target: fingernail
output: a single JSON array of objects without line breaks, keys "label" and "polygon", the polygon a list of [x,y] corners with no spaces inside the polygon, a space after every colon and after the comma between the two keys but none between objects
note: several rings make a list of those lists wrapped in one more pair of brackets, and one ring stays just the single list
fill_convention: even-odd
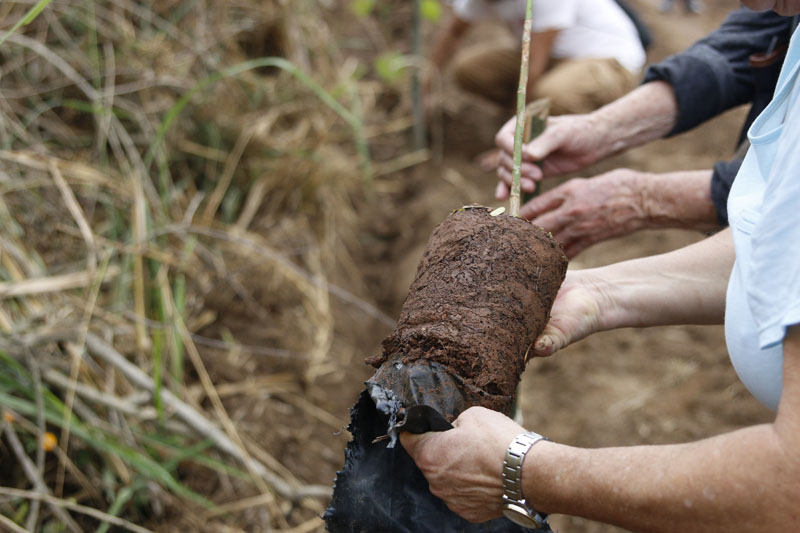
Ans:
[{"label": "fingernail", "polygon": [[551,342],[549,338],[543,338],[536,342],[535,349],[536,351],[546,353],[551,345]]},{"label": "fingernail", "polygon": [[496,187],[495,194],[495,198],[497,199],[501,199],[502,197],[503,187],[503,183],[499,182]]}]

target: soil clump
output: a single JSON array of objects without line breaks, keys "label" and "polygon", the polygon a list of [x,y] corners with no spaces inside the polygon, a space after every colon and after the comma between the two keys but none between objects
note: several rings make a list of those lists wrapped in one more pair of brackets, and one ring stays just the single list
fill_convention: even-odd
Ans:
[{"label": "soil clump", "polygon": [[542,229],[522,219],[505,215],[491,216],[487,207],[470,207],[454,211],[433,231],[404,304],[395,331],[383,341],[383,353],[367,361],[376,367],[395,356],[402,354],[404,364],[423,358],[450,368],[454,374],[483,392],[480,405],[508,413],[517,384],[524,369],[528,350],[548,322],[549,312],[566,272],[568,262],[559,244]]}]

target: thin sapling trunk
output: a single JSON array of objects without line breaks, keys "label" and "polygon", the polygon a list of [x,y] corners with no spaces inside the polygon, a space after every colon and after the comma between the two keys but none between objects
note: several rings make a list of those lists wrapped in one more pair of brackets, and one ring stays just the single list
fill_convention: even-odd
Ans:
[{"label": "thin sapling trunk", "polygon": [[511,188],[509,209],[511,217],[519,217],[520,200],[521,154],[526,118],[526,103],[530,46],[530,40],[532,12],[532,0],[527,0],[526,11],[522,40],[521,60],[519,84],[517,95],[517,115],[515,132]]}]

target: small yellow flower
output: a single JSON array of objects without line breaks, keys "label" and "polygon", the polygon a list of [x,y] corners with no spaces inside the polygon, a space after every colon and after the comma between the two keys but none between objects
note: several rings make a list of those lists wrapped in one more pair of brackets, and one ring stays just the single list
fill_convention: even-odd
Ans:
[{"label": "small yellow flower", "polygon": [[53,450],[57,446],[58,442],[57,437],[53,433],[49,432],[45,432],[42,438],[42,448],[48,452]]},{"label": "small yellow flower", "polygon": [[5,422],[10,423],[14,423],[15,419],[14,415],[9,411],[4,411],[3,414],[3,418]]}]

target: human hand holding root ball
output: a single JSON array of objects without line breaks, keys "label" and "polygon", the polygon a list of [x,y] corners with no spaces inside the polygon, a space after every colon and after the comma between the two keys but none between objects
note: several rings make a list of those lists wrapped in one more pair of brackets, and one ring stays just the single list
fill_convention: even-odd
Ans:
[{"label": "human hand holding root ball", "polygon": [[444,501],[449,509],[471,522],[483,522],[502,516],[502,507],[503,486],[498,473],[502,471],[504,454],[509,442],[517,435],[525,431],[521,426],[501,413],[481,407],[472,407],[462,413],[453,423],[454,428],[444,432],[431,432],[419,435],[404,432],[399,435],[401,443],[428,480],[431,493]]}]

